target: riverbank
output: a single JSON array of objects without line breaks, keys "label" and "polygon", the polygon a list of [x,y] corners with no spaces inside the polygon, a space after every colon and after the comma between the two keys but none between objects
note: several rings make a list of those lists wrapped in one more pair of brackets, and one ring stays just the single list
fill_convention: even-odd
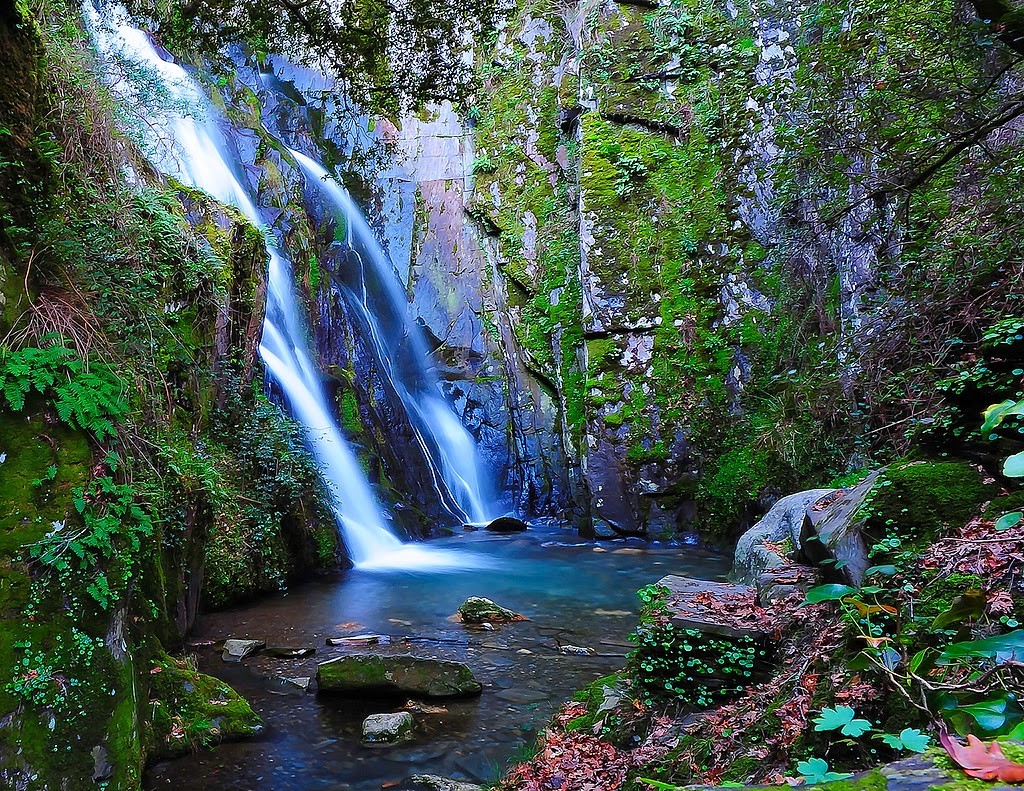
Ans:
[{"label": "riverbank", "polygon": [[[622,667],[639,611],[635,590],[669,572],[719,579],[729,570],[729,557],[695,545],[646,543],[635,539],[590,543],[557,524],[535,524],[524,534],[501,536],[479,532],[430,543],[476,556],[483,568],[428,574],[348,571],[245,606],[202,616],[188,647],[200,670],[224,680],[247,699],[266,724],[259,737],[154,765],[147,774],[146,788],[208,789],[270,787],[278,791],[346,788],[355,791],[374,791],[415,774],[437,774],[475,782],[495,781],[516,753],[529,748],[563,701],[577,689]],[[364,716],[401,709],[405,699],[349,698],[300,693],[278,679],[314,677],[317,664],[338,656],[366,651],[405,653],[467,662],[485,687],[479,698],[432,701],[415,712],[414,740],[396,747],[367,747],[359,739]],[[452,618],[460,603],[472,595],[486,596],[530,619],[489,628],[463,626]],[[262,651],[237,663],[225,663],[212,643],[228,637],[253,638],[274,645],[317,649],[312,656],[284,658]],[[382,642],[326,646],[327,638],[382,635]]]}]

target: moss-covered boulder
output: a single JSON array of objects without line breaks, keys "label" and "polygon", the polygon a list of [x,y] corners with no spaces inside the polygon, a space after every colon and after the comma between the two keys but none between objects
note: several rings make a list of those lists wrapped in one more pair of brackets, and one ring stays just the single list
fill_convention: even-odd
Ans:
[{"label": "moss-covered boulder", "polygon": [[263,726],[261,718],[254,712],[249,703],[224,682],[199,672],[187,661],[159,654],[150,671],[151,682],[148,712],[150,716],[144,726],[144,732],[148,739],[150,760],[171,757],[191,752],[200,747],[210,747],[224,741],[245,738],[259,733]]},{"label": "moss-covered boulder", "polygon": [[862,512],[868,533],[879,536],[889,533],[898,536],[904,541],[930,541],[945,529],[962,525],[980,510],[979,506],[997,495],[999,490],[994,484],[984,482],[980,473],[971,465],[964,461],[910,461],[892,465],[878,480]]},{"label": "moss-covered boulder", "polygon": [[457,613],[458,617],[463,623],[477,625],[484,623],[500,623],[527,620],[523,616],[499,605],[487,598],[474,596],[466,599],[460,606]]},{"label": "moss-covered boulder", "polygon": [[482,692],[482,686],[468,666],[459,662],[406,655],[389,655],[364,653],[341,657],[319,665],[316,673],[320,692],[355,693],[399,693],[432,697],[448,697],[474,695]]}]

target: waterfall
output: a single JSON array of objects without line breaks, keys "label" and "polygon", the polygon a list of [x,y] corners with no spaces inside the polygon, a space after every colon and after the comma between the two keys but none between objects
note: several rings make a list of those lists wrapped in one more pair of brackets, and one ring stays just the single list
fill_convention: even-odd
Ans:
[{"label": "waterfall", "polygon": [[[367,479],[336,422],[321,377],[311,357],[287,258],[268,244],[269,261],[267,306],[259,352],[267,369],[282,390],[295,418],[302,424],[311,449],[332,494],[332,504],[348,554],[357,568],[370,569],[397,568],[423,570],[481,565],[474,555],[404,543],[393,533]],[[125,61],[152,70],[170,95],[186,109],[155,114],[147,120],[150,162],[160,171],[237,209],[258,228],[265,226],[248,191],[235,173],[242,167],[233,155],[199,86],[182,67],[161,57],[146,34],[128,24],[126,17],[105,22],[93,6],[85,4],[86,22],[99,52],[110,65]],[[118,80],[116,90],[132,91],[130,81]]]},{"label": "waterfall", "polygon": [[447,510],[464,522],[485,523],[495,516],[490,509],[492,502],[474,439],[459,419],[443,394],[435,370],[430,364],[430,354],[422,328],[411,319],[407,294],[390,259],[378,241],[360,209],[345,189],[333,179],[321,165],[297,151],[291,152],[311,184],[317,185],[344,223],[349,254],[348,271],[341,274],[350,304],[371,339],[376,359],[387,383],[404,407],[417,440],[429,464],[435,488]]}]

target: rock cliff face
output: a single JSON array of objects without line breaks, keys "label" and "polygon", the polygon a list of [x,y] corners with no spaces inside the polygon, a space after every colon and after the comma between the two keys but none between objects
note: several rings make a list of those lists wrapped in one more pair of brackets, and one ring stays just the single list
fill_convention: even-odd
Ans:
[{"label": "rock cliff face", "polygon": [[1014,243],[993,233],[992,216],[1019,218],[1005,168],[1021,155],[1016,78],[1004,51],[984,36],[967,10],[937,9],[926,1],[897,9],[869,1],[851,9],[828,2],[587,2],[571,5],[527,1],[479,51],[482,90],[460,124],[447,109],[387,133],[409,157],[382,185],[401,183],[402,242],[393,249],[411,249],[413,304],[462,381],[450,382],[467,417],[524,509],[568,516],[585,531],[662,534],[692,527],[725,535],[791,487],[824,482],[873,454],[881,457],[903,448],[907,434],[936,419],[936,381],[957,372],[986,328],[1006,313],[1021,266]]},{"label": "rock cliff face", "polygon": [[806,3],[700,0],[694,3],[586,2],[569,7],[543,0],[524,0],[491,39],[478,45],[480,89],[470,108],[434,108],[395,124],[352,111],[322,77],[273,58],[261,63],[239,50],[234,71],[206,78],[215,102],[224,107],[263,208],[295,250],[321,360],[334,380],[339,414],[399,522],[413,534],[452,522],[439,501],[411,425],[395,403],[349,300],[354,266],[338,243],[344,225],[302,179],[279,141],[311,155],[335,171],[359,202],[389,254],[430,343],[447,394],[482,450],[497,500],[526,514],[558,516],[596,534],[733,533],[787,490],[820,484],[870,459],[885,460],[928,422],[943,427],[937,383],[965,373],[987,328],[1011,312],[1013,284],[1022,277],[1016,240],[998,230],[1021,219],[1015,194],[1020,148],[1018,77],[999,42],[985,36],[969,11],[922,0],[896,9],[872,0],[848,8],[827,0]]}]

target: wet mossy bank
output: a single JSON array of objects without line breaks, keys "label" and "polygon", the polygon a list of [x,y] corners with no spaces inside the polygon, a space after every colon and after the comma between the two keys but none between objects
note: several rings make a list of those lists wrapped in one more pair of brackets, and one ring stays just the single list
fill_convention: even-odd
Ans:
[{"label": "wet mossy bank", "polygon": [[58,3],[24,4],[0,3],[0,314],[0,668],[0,787],[20,789],[139,788],[146,759],[255,730],[259,719],[220,683],[178,667],[164,652],[178,649],[202,602],[219,605],[246,599],[337,562],[337,534],[298,428],[265,398],[256,350],[262,318],[266,257],[264,237],[238,216],[202,196],[153,178],[133,143],[129,113],[104,89],[76,8]]},{"label": "wet mossy bank", "polygon": [[[790,787],[795,783],[830,789],[982,788],[985,782],[967,777],[939,745],[941,732],[1000,742],[1011,761],[1024,757],[1017,730],[1019,675],[1012,651],[1020,649],[1024,591],[1019,575],[1024,529],[1019,527],[1019,484],[995,480],[991,470],[948,457],[897,462],[868,479],[853,510],[841,504],[859,490],[819,489],[797,504],[797,538],[771,538],[759,524],[752,532],[780,561],[748,584],[698,583],[670,576],[641,590],[641,622],[630,639],[636,646],[621,672],[598,680],[575,695],[540,736],[536,755],[508,772],[498,787],[504,791],[566,787],[594,782],[607,791],[720,787]],[[805,528],[820,511],[824,526],[833,512],[846,522],[841,534],[858,539],[836,554],[824,531],[814,540]],[[863,578],[851,585],[845,572],[858,552],[871,561]],[[827,550],[804,551],[817,539]]]}]

